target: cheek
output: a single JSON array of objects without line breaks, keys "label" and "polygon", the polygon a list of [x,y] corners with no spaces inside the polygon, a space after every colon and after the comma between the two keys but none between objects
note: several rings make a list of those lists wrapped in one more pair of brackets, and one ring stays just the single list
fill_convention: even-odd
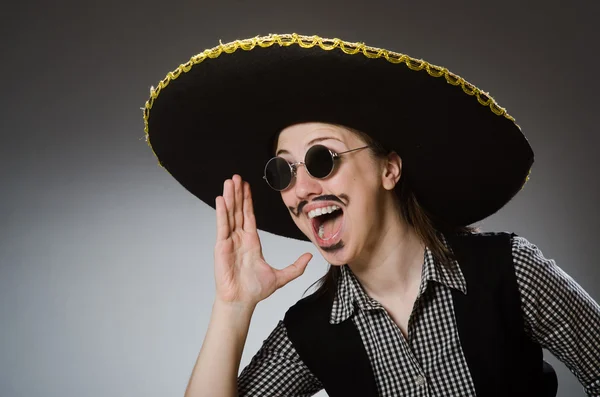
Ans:
[{"label": "cheek", "polygon": [[344,170],[338,170],[338,174],[336,174],[336,178],[332,178],[332,181],[336,188],[340,188],[345,191],[355,190],[358,184],[363,185],[368,171],[364,169],[353,164],[344,164]]},{"label": "cheek", "polygon": [[296,211],[296,207],[298,203],[294,200],[294,196],[292,191],[288,189],[288,191],[282,192],[280,193],[283,204],[284,204],[293,220],[296,222],[297,218],[290,209],[290,207],[295,209]]},{"label": "cheek", "polygon": [[360,192],[366,189],[370,191],[375,188],[378,182],[377,180],[377,176],[372,168],[364,167],[348,167],[339,183],[346,187],[348,191],[356,191]]}]

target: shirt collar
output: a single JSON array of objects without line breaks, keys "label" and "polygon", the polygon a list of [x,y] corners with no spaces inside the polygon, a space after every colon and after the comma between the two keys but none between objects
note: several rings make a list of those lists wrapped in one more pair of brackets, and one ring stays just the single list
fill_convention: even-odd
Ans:
[{"label": "shirt collar", "polygon": [[[330,324],[337,324],[343,322],[353,314],[356,307],[363,311],[376,310],[382,310],[383,306],[365,292],[360,283],[348,265],[342,265],[341,270],[329,320]],[[434,281],[447,287],[455,289],[465,294],[467,293],[466,281],[464,277],[457,261],[453,260],[446,266],[441,265],[434,257],[430,249],[425,246],[424,258],[421,281],[418,294],[419,297],[424,293],[430,281]],[[447,240],[441,235],[441,242],[449,248]]]}]

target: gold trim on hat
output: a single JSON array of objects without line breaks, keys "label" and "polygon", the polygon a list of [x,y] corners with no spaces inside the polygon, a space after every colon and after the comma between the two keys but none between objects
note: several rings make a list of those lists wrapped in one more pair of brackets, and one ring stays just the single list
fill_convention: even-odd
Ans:
[{"label": "gold trim on hat", "polygon": [[[221,42],[218,46],[208,49],[194,56],[186,63],[169,72],[165,78],[159,82],[157,86],[150,89],[150,97],[143,108],[144,128],[146,136],[146,141],[158,159],[149,141],[148,128],[148,120],[149,114],[155,100],[163,89],[172,81],[178,78],[181,74],[190,71],[193,66],[202,62],[208,58],[215,59],[223,53],[231,54],[240,49],[249,51],[257,47],[266,48],[277,44],[281,46],[297,45],[303,48],[312,48],[316,46],[328,51],[339,49],[345,53],[352,55],[360,53],[369,58],[384,58],[391,63],[397,64],[404,63],[410,70],[419,71],[425,69],[430,76],[437,77],[444,76],[447,82],[455,86],[460,86],[465,93],[471,96],[475,96],[481,105],[489,107],[493,113],[511,120],[520,129],[514,118],[507,113],[488,93],[481,90],[464,79],[445,68],[431,64],[421,59],[416,59],[404,54],[368,46],[363,43],[354,43],[341,40],[337,38],[331,39],[315,36],[307,36],[294,33],[290,34],[274,34],[233,41],[225,44]],[[522,188],[526,185],[531,171],[531,167]]]}]

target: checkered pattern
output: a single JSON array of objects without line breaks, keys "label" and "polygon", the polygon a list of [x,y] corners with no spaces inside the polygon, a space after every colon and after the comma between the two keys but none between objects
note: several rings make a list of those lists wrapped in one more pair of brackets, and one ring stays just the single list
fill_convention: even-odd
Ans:
[{"label": "checkered pattern", "polygon": [[[341,267],[342,274],[331,312],[330,323],[337,324],[350,317],[358,329],[370,360],[381,397],[406,396],[475,396],[475,389],[461,347],[452,303],[451,288],[466,292],[466,282],[456,261],[448,267],[440,266],[434,259],[430,250],[426,248],[419,292],[409,322],[407,340],[381,304],[367,295],[348,266]],[[512,253],[525,322],[526,330],[530,337],[559,358],[578,378],[589,396],[600,396],[600,306],[571,278],[559,268],[553,260],[545,258],[537,247],[521,236],[512,239]],[[324,387],[303,363],[287,336],[284,324],[281,320],[240,375],[238,381],[239,396],[287,396],[291,397],[312,396]]]}]

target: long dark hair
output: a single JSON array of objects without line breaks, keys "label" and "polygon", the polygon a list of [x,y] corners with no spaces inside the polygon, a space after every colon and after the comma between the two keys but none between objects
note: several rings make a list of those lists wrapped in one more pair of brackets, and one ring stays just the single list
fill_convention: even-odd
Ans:
[{"label": "long dark hair", "polygon": [[[402,218],[409,226],[413,228],[417,235],[431,251],[436,261],[444,265],[455,258],[453,254],[443,243],[441,239],[441,234],[450,233],[458,233],[458,234],[479,232],[479,228],[471,226],[463,226],[457,227],[448,225],[436,219],[421,206],[405,178],[401,177],[395,188],[399,207]],[[326,294],[334,294],[336,289],[341,272],[340,267],[329,265],[327,273],[305,290],[304,294],[317,283],[315,295]],[[346,127],[342,127],[357,135],[367,144],[374,158],[383,158],[389,155],[392,151],[385,148],[371,137],[363,132]]]}]

